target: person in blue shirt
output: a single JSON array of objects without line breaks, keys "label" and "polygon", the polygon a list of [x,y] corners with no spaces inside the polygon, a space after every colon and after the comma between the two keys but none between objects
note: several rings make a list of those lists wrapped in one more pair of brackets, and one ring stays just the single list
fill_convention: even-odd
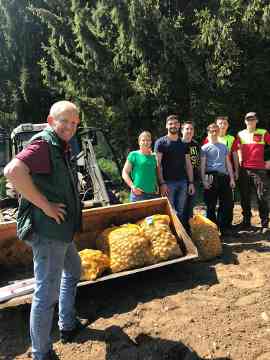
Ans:
[{"label": "person in blue shirt", "polygon": [[[204,198],[207,208],[207,217],[212,221],[218,225],[222,235],[226,236],[230,234],[230,211],[233,200],[233,196],[232,191],[235,187],[235,183],[233,170],[228,149],[225,144],[218,142],[219,128],[216,123],[212,123],[207,127],[208,137],[208,143],[202,146],[201,151],[201,174],[204,190]],[[216,214],[216,207],[218,201],[219,203],[218,214]]]},{"label": "person in blue shirt", "polygon": [[169,115],[166,120],[166,124],[167,134],[156,141],[155,146],[155,151],[157,155],[158,167],[158,173],[161,195],[167,196],[178,217],[185,227],[183,216],[183,213],[186,200],[188,194],[192,195],[195,191],[193,180],[193,170],[190,158],[189,149],[187,144],[183,143],[179,135],[180,123],[176,115]]}]

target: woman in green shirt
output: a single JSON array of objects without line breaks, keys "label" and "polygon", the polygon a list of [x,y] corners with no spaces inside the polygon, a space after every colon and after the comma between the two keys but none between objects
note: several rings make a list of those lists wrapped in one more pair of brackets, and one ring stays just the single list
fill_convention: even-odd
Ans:
[{"label": "woman in green shirt", "polygon": [[124,180],[131,190],[130,197],[130,201],[134,202],[137,201],[151,199],[158,197],[157,163],[156,157],[151,148],[152,141],[150,132],[144,130],[139,136],[138,140],[139,146],[139,150],[133,151],[129,153],[122,172],[122,176]]}]

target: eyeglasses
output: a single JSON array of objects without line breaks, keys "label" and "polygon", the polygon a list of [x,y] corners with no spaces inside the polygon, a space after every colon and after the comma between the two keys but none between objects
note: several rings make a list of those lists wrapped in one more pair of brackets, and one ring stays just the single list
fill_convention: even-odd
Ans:
[{"label": "eyeglasses", "polygon": [[68,119],[61,117],[57,119],[55,120],[57,121],[63,125],[65,126],[69,126],[74,128],[78,128],[76,127],[80,124],[74,121],[71,121]]},{"label": "eyeglasses", "polygon": [[216,129],[212,129],[207,131],[209,132],[207,133],[216,133],[220,130]]}]

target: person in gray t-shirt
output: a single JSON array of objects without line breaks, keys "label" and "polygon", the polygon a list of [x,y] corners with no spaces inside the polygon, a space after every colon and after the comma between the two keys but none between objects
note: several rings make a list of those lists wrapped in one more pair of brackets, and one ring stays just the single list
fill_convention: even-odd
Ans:
[{"label": "person in gray t-shirt", "polygon": [[201,147],[201,156],[207,158],[207,165],[206,163],[207,172],[215,171],[220,173],[227,174],[228,174],[228,171],[226,165],[226,158],[228,154],[228,151],[227,146],[221,143],[211,143],[209,142]]},{"label": "person in gray t-shirt", "polygon": [[[218,142],[219,127],[214,123],[207,127],[209,142],[201,147],[201,173],[204,189],[204,198],[207,208],[207,217],[218,225],[222,235],[228,235],[230,230],[230,214],[233,203],[232,188],[234,188],[235,184],[232,167],[227,148],[224,144]],[[216,210],[217,200],[219,203],[218,213],[216,216]]]}]

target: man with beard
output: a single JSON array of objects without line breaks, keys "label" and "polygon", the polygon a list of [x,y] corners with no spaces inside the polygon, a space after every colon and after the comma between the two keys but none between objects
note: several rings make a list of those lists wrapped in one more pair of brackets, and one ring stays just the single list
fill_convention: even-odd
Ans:
[{"label": "man with beard", "polygon": [[189,149],[187,145],[183,143],[179,136],[180,123],[176,115],[171,115],[167,117],[166,122],[167,135],[164,136],[158,139],[155,144],[155,151],[157,155],[158,171],[160,190],[162,196],[167,196],[179,219],[183,223],[183,213],[186,200],[188,194],[192,195],[195,191],[193,180],[193,170],[190,158]]}]

